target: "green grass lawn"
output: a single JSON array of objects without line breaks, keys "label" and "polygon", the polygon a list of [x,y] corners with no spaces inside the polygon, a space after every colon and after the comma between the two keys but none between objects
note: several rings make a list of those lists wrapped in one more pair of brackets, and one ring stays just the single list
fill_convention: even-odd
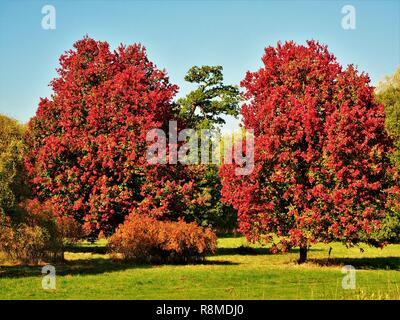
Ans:
[{"label": "green grass lawn", "polygon": [[[57,274],[57,290],[44,290],[41,285],[42,279],[41,266],[0,266],[0,299],[400,299],[400,245],[392,245],[380,250],[363,245],[364,253],[358,248],[348,249],[339,244],[313,246],[309,254],[310,262],[297,266],[298,250],[285,254],[270,255],[267,248],[254,245],[250,247],[243,238],[221,238],[219,242],[219,249],[217,255],[207,258],[205,263],[193,265],[163,265],[157,266],[137,265],[113,261],[105,254],[105,242],[94,245],[83,244],[66,253],[67,263],[55,265]],[[356,289],[342,289],[342,265],[353,265],[356,269]],[[333,249],[329,260],[328,253],[330,245]]]}]

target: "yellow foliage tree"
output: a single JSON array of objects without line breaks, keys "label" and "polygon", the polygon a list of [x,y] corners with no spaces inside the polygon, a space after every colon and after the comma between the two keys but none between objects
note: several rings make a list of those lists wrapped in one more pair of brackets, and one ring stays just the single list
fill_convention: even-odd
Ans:
[{"label": "yellow foliage tree", "polygon": [[16,204],[26,196],[28,192],[25,177],[23,164],[24,154],[24,149],[23,136],[25,128],[24,126],[15,120],[0,114],[0,213],[4,214],[15,208]]}]

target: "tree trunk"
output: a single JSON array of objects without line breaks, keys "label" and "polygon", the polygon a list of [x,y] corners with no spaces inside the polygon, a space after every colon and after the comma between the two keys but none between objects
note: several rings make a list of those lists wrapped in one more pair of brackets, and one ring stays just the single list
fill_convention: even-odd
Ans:
[{"label": "tree trunk", "polygon": [[307,258],[307,252],[308,250],[307,245],[301,245],[300,248],[300,257],[298,261],[299,264],[301,264],[305,262],[306,262]]}]

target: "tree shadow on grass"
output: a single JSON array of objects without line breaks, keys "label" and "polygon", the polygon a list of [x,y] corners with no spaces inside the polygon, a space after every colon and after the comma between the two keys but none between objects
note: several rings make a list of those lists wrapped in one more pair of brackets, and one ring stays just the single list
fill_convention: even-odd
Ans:
[{"label": "tree shadow on grass", "polygon": [[307,260],[310,262],[322,266],[337,266],[352,265],[355,269],[376,270],[396,270],[400,271],[400,257],[371,257],[369,258],[331,258],[311,259]]},{"label": "tree shadow on grass", "polygon": [[227,248],[218,248],[217,251],[216,255],[218,256],[233,255],[265,255],[270,254],[270,253],[268,248],[255,248],[244,246],[239,246],[241,247]]},{"label": "tree shadow on grass", "polygon": [[[271,255],[274,253],[271,253],[268,247],[255,248],[247,246],[239,246],[241,247],[227,248],[219,248],[216,255],[220,256],[227,255]],[[299,249],[297,248],[293,248],[288,252],[291,253],[299,253]],[[316,249],[312,248],[308,250],[311,251],[322,251],[322,249]]]},{"label": "tree shadow on grass", "polygon": [[[106,259],[98,258],[100,259],[80,259],[67,261],[60,263],[51,263],[56,269],[56,275],[62,276],[87,275],[93,275],[127,270],[130,269],[148,269],[167,265],[182,266],[188,264],[180,263],[170,263],[150,264],[129,262],[120,260]],[[0,266],[0,278],[17,278],[43,276],[41,272],[43,266],[39,265],[34,266],[20,265],[14,266]],[[203,261],[194,262],[188,263],[191,265],[235,265],[239,263],[222,260],[205,260]]]},{"label": "tree shadow on grass", "polygon": [[[153,265],[136,264],[106,259],[97,259],[67,261],[60,263],[51,263],[56,269],[56,274],[61,276],[70,275],[93,275],[111,272],[121,271],[136,268],[151,268]],[[41,272],[42,266],[39,265],[35,266],[18,265],[16,266],[0,266],[0,278],[16,278],[27,277],[42,276]]]},{"label": "tree shadow on grass", "polygon": [[85,253],[102,254],[106,254],[107,252],[107,250],[106,246],[87,246],[73,245],[75,246],[70,246],[66,248],[66,252],[79,253]]},{"label": "tree shadow on grass", "polygon": [[[201,261],[190,263],[193,265],[239,265],[240,263],[230,261],[226,260],[203,260],[205,261]],[[175,265],[182,265],[180,264],[172,264]]]}]

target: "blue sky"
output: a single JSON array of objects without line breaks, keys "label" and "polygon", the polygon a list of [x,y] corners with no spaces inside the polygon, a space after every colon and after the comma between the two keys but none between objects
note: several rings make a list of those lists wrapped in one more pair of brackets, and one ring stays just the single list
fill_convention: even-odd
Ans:
[{"label": "blue sky", "polygon": [[[392,73],[400,63],[400,1],[203,1],[16,1],[2,1],[0,4],[0,112],[24,122],[35,114],[39,98],[51,95],[48,82],[56,75],[55,69],[58,65],[58,58],[64,51],[71,48],[73,43],[87,34],[95,39],[108,41],[113,49],[120,43],[128,44],[140,42],[147,48],[149,57],[160,68],[166,69],[172,82],[180,86],[180,95],[187,93],[192,87],[182,80],[186,72],[192,65],[223,65],[226,83],[238,84],[243,78],[247,70],[257,70],[260,66],[264,48],[279,41],[293,40],[302,44],[308,39],[314,39],[326,44],[342,65],[353,63],[369,74],[374,84],[385,75]],[[48,3],[56,8],[56,30],[44,30],[41,26],[42,15],[41,10]],[[349,4],[356,8],[356,30],[344,30],[341,25],[343,6]],[[225,131],[236,127],[237,121],[229,119]]]}]

